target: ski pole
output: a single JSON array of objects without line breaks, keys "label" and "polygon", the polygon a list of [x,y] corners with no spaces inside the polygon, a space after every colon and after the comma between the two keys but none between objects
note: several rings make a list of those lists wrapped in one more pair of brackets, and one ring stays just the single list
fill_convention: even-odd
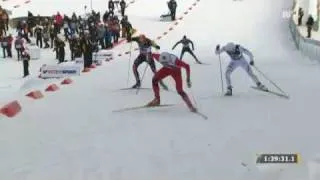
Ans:
[{"label": "ski pole", "polygon": [[[142,82],[145,76],[147,69],[148,65],[147,63],[143,73],[140,83],[141,85],[142,83]],[[140,93],[139,92],[140,88],[141,87],[137,88],[136,94]]]},{"label": "ski pole", "polygon": [[193,100],[196,107],[198,108],[198,105],[193,92],[192,88],[190,86],[189,90],[190,88],[190,92]]},{"label": "ski pole", "polygon": [[269,78],[260,70],[258,70],[260,69],[255,66],[253,66],[255,69],[257,71],[266,79],[272,84],[280,91],[284,94],[288,94],[286,93],[274,82]]},{"label": "ski pole", "polygon": [[220,75],[221,81],[220,79],[221,83],[221,89],[222,95],[224,90],[224,85],[222,71],[222,66],[220,54],[219,55],[219,61],[220,71]]},{"label": "ski pole", "polygon": [[132,41],[130,44],[130,51],[129,58],[128,67],[128,71],[127,74],[128,72],[127,79],[127,88],[129,86],[130,72],[131,59],[132,55]]}]

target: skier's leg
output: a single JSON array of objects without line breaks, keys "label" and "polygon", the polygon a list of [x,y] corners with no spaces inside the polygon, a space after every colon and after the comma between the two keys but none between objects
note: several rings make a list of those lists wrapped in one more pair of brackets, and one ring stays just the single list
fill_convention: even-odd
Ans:
[{"label": "skier's leg", "polygon": [[231,61],[227,67],[225,74],[226,82],[227,87],[232,87],[231,82],[231,77],[230,77],[232,73],[236,68],[237,67],[236,63],[237,65],[236,61],[232,60]]},{"label": "skier's leg", "polygon": [[239,62],[240,66],[244,69],[252,80],[257,84],[259,81],[257,77],[253,72],[248,62],[243,58],[239,60]]},{"label": "skier's leg", "polygon": [[187,105],[190,110],[191,111],[195,112],[196,110],[196,109],[192,104],[190,99],[186,93],[184,92],[183,87],[181,72],[180,68],[179,70],[173,70],[173,73],[171,75],[173,78],[176,84],[176,90],[177,92],[182,98]]},{"label": "skier's leg", "polygon": [[197,63],[202,64],[198,59],[190,48],[188,48],[187,51],[196,61]]},{"label": "skier's leg", "polygon": [[167,68],[162,68],[157,72],[155,73],[153,78],[152,81],[153,89],[155,97],[155,98],[160,100],[159,86],[159,82],[161,82],[161,80],[167,77],[167,76],[171,74],[171,69]]},{"label": "skier's leg", "polygon": [[180,55],[180,59],[181,61],[183,57],[185,52],[186,52],[186,48],[183,48]]},{"label": "skier's leg", "polygon": [[140,78],[138,70],[138,66],[139,67],[141,63],[145,61],[145,57],[144,56],[140,54],[136,59],[134,62],[133,67],[133,72],[136,80],[136,84],[132,87],[135,88],[140,87],[141,83],[140,85],[141,81],[140,83]]},{"label": "skier's leg", "polygon": [[252,69],[248,63],[243,57],[242,59],[238,60],[241,62],[239,62],[241,67],[244,69],[252,80],[258,87],[259,88],[263,90],[267,90],[267,89],[260,81],[257,76],[253,73]]},{"label": "skier's leg", "polygon": [[[147,61],[151,69],[154,74],[156,73],[156,66],[154,60],[152,58],[151,53],[150,56],[149,54],[147,58],[149,59]],[[168,87],[164,84],[162,80],[159,82],[162,87],[166,90],[168,90]]]},{"label": "skier's leg", "polygon": [[147,57],[147,61],[153,73],[156,73],[156,68],[154,60],[152,58],[151,54],[148,54]]},{"label": "skier's leg", "polygon": [[232,88],[231,81],[231,77],[230,77],[232,73],[239,65],[239,61],[237,60],[231,60],[231,61],[227,67],[225,74],[227,89],[227,91],[225,95],[230,96],[232,95]]}]

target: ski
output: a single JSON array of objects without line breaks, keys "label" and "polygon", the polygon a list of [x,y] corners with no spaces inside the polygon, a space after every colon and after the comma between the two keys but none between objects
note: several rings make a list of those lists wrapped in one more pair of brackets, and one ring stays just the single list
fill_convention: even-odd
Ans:
[{"label": "ski", "polygon": [[251,88],[255,90],[256,90],[269,93],[277,96],[280,97],[288,99],[291,98],[287,95],[272,91],[268,90],[267,91],[260,89],[257,87],[252,86]]},{"label": "ski", "polygon": [[118,90],[133,90],[140,89],[147,90],[151,90],[153,88],[133,88],[129,87],[131,88],[122,88]]},{"label": "ski", "polygon": [[199,63],[195,62],[194,64],[201,65],[213,65],[210,63]]},{"label": "ski", "polygon": [[[177,104],[161,104],[163,105],[153,106],[149,106],[145,105],[141,106],[130,107],[116,110],[111,111],[113,112],[121,112],[130,111],[143,109],[152,108],[167,107],[174,106]],[[202,113],[197,111],[198,112],[191,112],[201,117],[206,120],[208,119],[208,115],[207,117],[206,115]]]},{"label": "ski", "polygon": [[207,120],[208,119],[208,115],[207,117],[206,115],[202,113],[197,111],[198,112],[192,112],[197,115],[198,115],[204,119]]},{"label": "ski", "polygon": [[176,105],[174,104],[162,104],[164,105],[153,106],[149,106],[145,105],[141,106],[131,107],[120,109],[112,111],[113,112],[123,112],[127,111],[136,110],[148,108],[153,108],[164,107],[168,107]]},{"label": "ski", "polygon": [[[139,90],[137,89],[142,90],[152,90],[152,88],[122,88],[118,90]],[[161,90],[168,91],[169,93],[170,89],[168,89],[162,88]]]}]

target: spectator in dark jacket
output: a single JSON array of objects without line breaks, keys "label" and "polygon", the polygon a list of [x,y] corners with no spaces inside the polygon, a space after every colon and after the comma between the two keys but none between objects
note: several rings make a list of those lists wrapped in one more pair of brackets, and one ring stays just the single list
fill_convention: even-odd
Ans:
[{"label": "spectator in dark jacket", "polygon": [[81,58],[82,56],[82,51],[79,37],[76,37],[73,42],[72,48],[74,49],[72,49],[73,55],[73,59],[77,58]]},{"label": "spectator in dark jacket", "polygon": [[299,8],[298,13],[298,26],[301,26],[302,23],[302,19],[304,15],[304,13],[302,9],[303,8]]},{"label": "spectator in dark jacket", "polygon": [[55,36],[56,37],[57,36],[57,32],[55,28],[54,29],[54,25],[52,25],[49,27],[50,39],[50,43],[51,41],[50,46],[52,49],[54,45]]},{"label": "spectator in dark jacket", "polygon": [[312,16],[310,15],[308,19],[306,24],[307,26],[307,31],[308,33],[307,38],[311,38],[311,34],[312,28],[314,24],[314,20]]},{"label": "spectator in dark jacket", "polygon": [[59,61],[59,64],[63,62],[64,62],[65,58],[65,44],[64,42],[60,37],[56,36],[55,39],[55,43],[54,41],[55,46],[54,51],[56,51],[56,59],[60,60]]},{"label": "spectator in dark jacket", "polygon": [[7,37],[1,37],[0,39],[1,45],[3,52],[3,58],[6,58],[6,56],[7,52],[6,54],[8,47],[8,41]]},{"label": "spectator in dark jacket", "polygon": [[112,33],[109,27],[107,26],[105,26],[106,31],[104,39],[105,41],[106,48],[108,49],[113,47],[112,40]]},{"label": "spectator in dark jacket", "polygon": [[93,42],[92,42],[90,37],[89,32],[85,32],[83,38],[82,36],[81,42],[80,42],[84,58],[84,68],[90,68],[91,64],[92,66],[93,56]]},{"label": "spectator in dark jacket", "polygon": [[25,49],[22,53],[23,67],[24,74],[23,78],[24,78],[29,75],[29,66],[30,56],[29,54]]},{"label": "spectator in dark jacket", "polygon": [[9,34],[8,38],[7,36],[8,40],[8,48],[7,49],[8,57],[12,58],[12,48],[13,38],[11,34]]},{"label": "spectator in dark jacket", "polygon": [[71,54],[70,52],[71,56],[71,59],[72,61],[75,60],[75,50],[77,42],[77,35],[72,35],[70,39],[69,40],[69,46],[70,50]]},{"label": "spectator in dark jacket", "polygon": [[16,38],[15,43],[15,48],[17,52],[18,61],[19,61],[22,55],[22,53],[24,50],[24,43],[25,43],[23,38],[22,37],[18,35]]},{"label": "spectator in dark jacket", "polygon": [[104,41],[106,30],[104,26],[104,24],[100,24],[97,29],[97,38],[99,42],[99,45],[100,43],[102,49],[105,49],[105,45]]},{"label": "spectator in dark jacket", "polygon": [[121,14],[123,18],[125,16],[126,2],[123,0],[121,0],[120,2]]},{"label": "spectator in dark jacket", "polygon": [[35,18],[31,12],[29,10],[28,12],[28,16],[27,20],[26,24],[27,22],[26,28],[27,26],[27,32],[30,33],[30,37],[33,37],[33,33],[32,28],[36,26],[36,23]]},{"label": "spectator in dark jacket", "polygon": [[58,51],[58,57],[59,63],[61,63],[65,61],[65,44],[63,40],[62,39],[58,39],[58,47],[57,45]]},{"label": "spectator in dark jacket", "polygon": [[42,48],[43,44],[43,39],[42,41],[43,37],[43,32],[42,28],[38,25],[37,25],[34,31],[34,34],[36,38],[36,45],[41,48]]},{"label": "spectator in dark jacket", "polygon": [[9,35],[9,36],[1,38],[1,44],[3,51],[3,58],[6,58],[6,54],[7,56],[12,58],[12,50],[11,52],[13,38],[12,35]]},{"label": "spectator in dark jacket", "polygon": [[108,19],[109,19],[110,13],[107,11],[106,11],[103,16],[103,22],[106,23],[107,23]]},{"label": "spectator in dark jacket", "polygon": [[43,40],[45,44],[45,47],[43,48],[49,48],[50,46],[48,42],[49,42],[50,38],[49,27],[47,26],[45,26],[43,30]]},{"label": "spectator in dark jacket", "polygon": [[169,8],[172,21],[174,21],[176,16],[176,14],[177,2],[175,0],[171,0],[168,2],[168,6]]},{"label": "spectator in dark jacket", "polygon": [[115,7],[115,6],[113,1],[111,0],[109,0],[108,5],[109,12],[112,12],[113,15]]}]

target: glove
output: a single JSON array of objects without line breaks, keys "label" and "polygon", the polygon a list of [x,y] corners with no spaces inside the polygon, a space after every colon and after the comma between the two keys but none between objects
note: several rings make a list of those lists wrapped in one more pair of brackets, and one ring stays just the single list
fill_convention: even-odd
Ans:
[{"label": "glove", "polygon": [[254,66],[254,61],[250,61],[249,65],[250,64],[252,66]]},{"label": "glove", "polygon": [[160,46],[158,45],[157,45],[154,47],[158,50],[160,50]]},{"label": "glove", "polygon": [[190,80],[191,79],[187,79],[187,84],[188,88],[191,88],[192,86],[192,84]]},{"label": "glove", "polygon": [[220,46],[221,45],[217,45],[216,48],[215,53],[218,54],[219,54]]},{"label": "glove", "polygon": [[216,51],[219,51],[220,50],[220,46],[219,43],[216,47]]}]

